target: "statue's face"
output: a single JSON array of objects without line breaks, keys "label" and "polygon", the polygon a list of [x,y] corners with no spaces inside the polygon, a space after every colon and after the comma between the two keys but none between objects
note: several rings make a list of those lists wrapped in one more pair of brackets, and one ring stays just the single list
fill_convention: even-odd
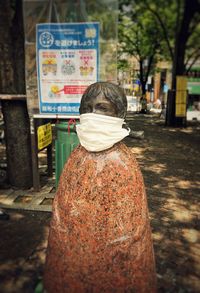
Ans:
[{"label": "statue's face", "polygon": [[110,101],[104,97],[100,95],[95,98],[91,99],[88,99],[86,102],[85,100],[82,108],[80,114],[91,113],[99,114],[104,115],[110,116],[117,117],[117,110],[115,105]]}]

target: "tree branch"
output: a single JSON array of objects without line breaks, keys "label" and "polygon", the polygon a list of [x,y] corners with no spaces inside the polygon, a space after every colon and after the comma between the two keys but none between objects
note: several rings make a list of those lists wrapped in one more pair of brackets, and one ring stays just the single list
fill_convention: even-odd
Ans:
[{"label": "tree branch", "polygon": [[[197,54],[198,56],[199,54],[199,48],[200,47],[196,48],[195,52],[194,50],[191,54],[189,54],[185,63],[185,66],[186,68],[191,58]],[[194,58],[196,58],[195,56]]]},{"label": "tree branch", "polygon": [[[195,63],[200,57],[200,54],[197,54],[193,60],[188,68],[187,67],[186,74],[187,74]],[[186,65],[185,64],[185,66],[186,66]]]},{"label": "tree branch", "polygon": [[167,30],[160,16],[157,11],[153,10],[146,2],[145,4],[146,8],[156,17],[163,31],[164,37],[167,44],[167,48],[168,47],[171,58],[173,61],[174,54],[173,50],[170,44]]},{"label": "tree branch", "polygon": [[151,67],[153,63],[157,48],[158,48],[158,44],[155,44],[154,49],[153,47],[153,51],[149,59],[147,70],[145,78],[145,85],[148,79],[149,74],[151,69]]}]

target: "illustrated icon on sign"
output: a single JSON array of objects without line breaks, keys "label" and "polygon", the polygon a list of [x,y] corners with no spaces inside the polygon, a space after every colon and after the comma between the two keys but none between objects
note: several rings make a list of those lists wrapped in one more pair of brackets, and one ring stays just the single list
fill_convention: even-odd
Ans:
[{"label": "illustrated icon on sign", "polygon": [[54,40],[54,39],[53,35],[49,32],[44,32],[40,34],[39,40],[40,44],[44,47],[49,47],[53,44]]},{"label": "illustrated icon on sign", "polygon": [[70,60],[65,60],[62,65],[61,70],[61,71],[63,75],[72,75],[75,71],[75,67],[74,63]]}]

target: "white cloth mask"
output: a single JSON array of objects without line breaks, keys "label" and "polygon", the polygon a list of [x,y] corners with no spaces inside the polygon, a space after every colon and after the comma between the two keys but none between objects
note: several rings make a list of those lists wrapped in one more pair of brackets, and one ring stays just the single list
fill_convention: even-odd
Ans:
[{"label": "white cloth mask", "polygon": [[121,127],[124,123],[124,119],[98,114],[91,113],[88,113],[80,115],[80,124],[76,126],[77,134],[81,145],[87,150],[92,152],[96,152],[105,150],[111,147],[116,143],[120,141],[125,137],[129,135],[130,132],[131,131]]}]

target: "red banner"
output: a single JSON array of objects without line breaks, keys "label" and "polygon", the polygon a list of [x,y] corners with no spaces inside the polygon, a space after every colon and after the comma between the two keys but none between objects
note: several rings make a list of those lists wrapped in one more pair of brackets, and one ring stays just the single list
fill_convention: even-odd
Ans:
[{"label": "red banner", "polygon": [[66,85],[68,86],[64,86],[64,94],[83,94],[86,89],[88,86],[78,86],[76,85],[72,86]]}]

